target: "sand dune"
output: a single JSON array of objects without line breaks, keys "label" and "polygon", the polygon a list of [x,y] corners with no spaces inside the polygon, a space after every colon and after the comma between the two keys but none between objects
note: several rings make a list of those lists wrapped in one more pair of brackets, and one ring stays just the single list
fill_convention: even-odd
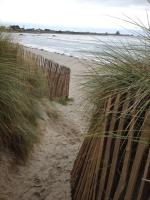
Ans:
[{"label": "sand dune", "polygon": [[44,104],[40,104],[42,119],[39,120],[39,127],[41,134],[41,142],[35,146],[34,151],[29,159],[28,163],[24,166],[17,166],[12,169],[10,159],[4,155],[3,155],[0,161],[0,200],[62,200],[70,200],[70,172],[72,168],[74,160],[81,144],[83,138],[80,136],[84,134],[86,128],[86,124],[83,117],[81,92],[79,89],[79,83],[81,79],[80,75],[83,73],[87,66],[86,62],[81,61],[78,59],[57,54],[38,50],[32,49],[35,53],[40,54],[54,61],[71,68],[70,96],[75,100],[71,102],[66,106],[55,104],[56,108],[59,113],[59,119],[51,119],[48,115],[47,109],[51,109],[51,104],[45,100]]}]

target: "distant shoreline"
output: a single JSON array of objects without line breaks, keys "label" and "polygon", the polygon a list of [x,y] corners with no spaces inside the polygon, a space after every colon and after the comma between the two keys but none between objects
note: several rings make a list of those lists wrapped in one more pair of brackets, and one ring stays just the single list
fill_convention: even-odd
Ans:
[{"label": "distant shoreline", "polygon": [[99,33],[87,32],[89,33],[85,32],[78,32],[66,31],[62,31],[48,32],[44,31],[40,32],[36,31],[30,31],[18,32],[14,31],[11,33],[21,33],[19,34],[27,33],[42,34],[53,34],[54,37],[56,33],[57,34],[61,34],[74,35],[87,35],[92,36],[90,35],[95,36],[93,35],[98,36],[128,36],[132,37],[135,35],[125,34],[118,34],[118,35],[114,33],[106,33],[108,34],[104,33]]},{"label": "distant shoreline", "polygon": [[95,32],[89,32],[73,31],[64,31],[60,30],[44,29],[37,29],[31,28],[29,29],[21,28],[17,25],[15,25],[11,26],[6,28],[7,27],[0,27],[0,30],[7,31],[13,33],[21,33],[19,34],[28,33],[42,34],[46,33],[53,34],[55,37],[55,34],[62,34],[79,35],[89,35],[106,36],[135,36],[131,34],[123,34],[118,31],[117,31],[114,33],[105,32],[101,33]]},{"label": "distant shoreline", "polygon": [[123,34],[109,33],[102,33],[86,32],[82,32],[66,31],[51,31],[53,32],[49,31],[44,31],[45,30],[41,31],[11,31],[9,32],[16,33],[21,33],[19,34],[27,33],[42,34],[53,34],[54,37],[56,33],[57,34],[61,34],[74,35],[87,35],[92,36],[90,35],[95,36],[93,35],[98,36],[129,36],[133,37],[134,35],[127,34]]}]

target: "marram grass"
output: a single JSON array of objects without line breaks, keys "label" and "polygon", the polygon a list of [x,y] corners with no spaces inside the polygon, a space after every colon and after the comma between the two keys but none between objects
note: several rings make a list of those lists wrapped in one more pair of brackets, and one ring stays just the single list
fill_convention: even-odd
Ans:
[{"label": "marram grass", "polygon": [[10,40],[3,35],[0,35],[0,145],[1,151],[8,151],[12,154],[19,160],[25,160],[33,146],[34,142],[36,142],[38,137],[37,123],[38,111],[38,99],[42,97],[44,89],[42,83],[44,83],[41,72],[33,70],[27,68],[26,64],[18,57],[18,47],[9,41]]},{"label": "marram grass", "polygon": [[[104,106],[109,97],[112,97],[118,95],[126,95],[127,99],[122,101],[129,101],[130,105],[126,111],[126,115],[133,112],[138,124],[141,118],[142,120],[145,114],[149,109],[150,103],[150,29],[140,24],[134,22],[134,25],[136,25],[142,29],[143,33],[137,36],[137,45],[133,45],[132,43],[123,43],[119,46],[112,47],[111,45],[106,44],[106,48],[102,55],[97,57],[98,61],[96,67],[91,67],[87,75],[86,81],[84,84],[84,91],[86,92],[87,104],[90,108],[91,118],[90,128],[90,132],[97,131],[99,127],[102,120],[102,114],[104,110]],[[124,102],[120,102],[121,105]]]}]

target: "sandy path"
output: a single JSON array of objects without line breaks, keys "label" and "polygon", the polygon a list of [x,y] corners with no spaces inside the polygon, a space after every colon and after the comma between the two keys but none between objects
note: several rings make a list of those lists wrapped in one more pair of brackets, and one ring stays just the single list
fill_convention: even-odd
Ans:
[{"label": "sandy path", "polygon": [[17,167],[15,169],[11,169],[9,160],[3,156],[0,162],[0,200],[66,200],[70,200],[70,185],[69,181],[70,177],[70,172],[72,168],[73,164],[75,158],[81,143],[81,134],[84,133],[85,125],[82,114],[82,110],[80,96],[80,92],[78,89],[79,85],[78,84],[78,75],[82,73],[85,68],[85,66],[77,59],[69,57],[37,50],[32,50],[35,52],[53,60],[54,60],[71,68],[71,72],[70,97],[73,97],[74,101],[69,103],[69,105],[65,106],[60,105],[56,104],[57,109],[59,112],[60,117],[57,119],[50,119],[47,113],[47,109],[50,105],[47,102],[45,107],[42,103],[41,107],[42,119],[39,120],[39,126],[42,135],[40,144],[36,145],[32,156],[26,165]]}]

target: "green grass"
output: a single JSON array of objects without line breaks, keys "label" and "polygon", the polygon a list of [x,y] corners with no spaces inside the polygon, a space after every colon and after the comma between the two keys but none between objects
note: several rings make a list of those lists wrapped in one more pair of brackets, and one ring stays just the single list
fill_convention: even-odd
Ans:
[{"label": "green grass", "polygon": [[0,143],[2,151],[8,151],[12,154],[19,160],[26,160],[34,144],[37,140],[38,136],[37,124],[38,110],[38,102],[41,97],[42,99],[44,89],[42,73],[38,70],[36,70],[30,66],[30,71],[27,66],[18,56],[18,46],[11,43],[9,39],[1,33],[0,38]]},{"label": "green grass", "polygon": [[128,95],[128,100],[131,104],[126,112],[130,112],[134,111],[134,115],[138,118],[143,115],[144,111],[149,109],[150,103],[150,30],[148,26],[147,28],[142,24],[140,24],[135,21],[131,21],[131,23],[141,28],[143,32],[142,34],[140,33],[137,37],[139,40],[138,44],[135,46],[129,43],[122,43],[121,47],[116,45],[115,48],[110,45],[106,44],[106,48],[102,55],[97,57],[98,61],[99,60],[96,67],[91,67],[90,71],[87,74],[86,81],[83,87],[86,94],[87,105],[90,109],[91,117],[90,129],[96,131],[97,131],[100,126],[101,121],[105,103],[109,97],[119,95]]},{"label": "green grass", "polygon": [[65,105],[63,106],[69,105],[67,104],[74,101],[74,99],[72,98],[60,97],[56,99],[56,103],[57,102],[60,104]]}]

